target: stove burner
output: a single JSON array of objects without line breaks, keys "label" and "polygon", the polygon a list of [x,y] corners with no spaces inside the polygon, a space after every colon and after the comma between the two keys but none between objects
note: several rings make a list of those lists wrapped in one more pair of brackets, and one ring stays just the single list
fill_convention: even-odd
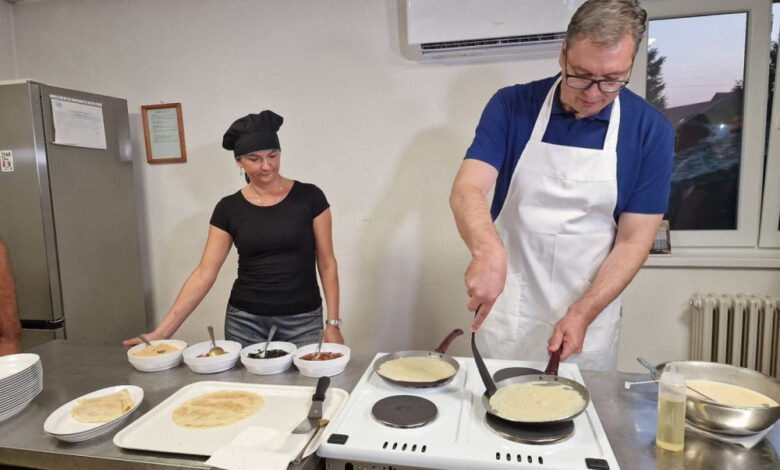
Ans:
[{"label": "stove burner", "polygon": [[490,429],[500,436],[516,442],[528,444],[548,444],[560,442],[566,440],[574,434],[574,425],[573,421],[567,421],[555,423],[526,424],[520,425],[507,422],[488,413],[485,413],[485,421]]},{"label": "stove burner", "polygon": [[377,421],[390,427],[403,428],[414,428],[423,426],[435,420],[438,415],[438,410],[435,404],[427,399],[410,395],[397,395],[384,398],[376,402],[372,408],[372,414]]},{"label": "stove burner", "polygon": [[517,376],[526,375],[542,375],[545,373],[541,371],[536,369],[522,367],[510,367],[508,368],[500,369],[493,374],[493,379],[495,382],[499,382],[505,379]]}]

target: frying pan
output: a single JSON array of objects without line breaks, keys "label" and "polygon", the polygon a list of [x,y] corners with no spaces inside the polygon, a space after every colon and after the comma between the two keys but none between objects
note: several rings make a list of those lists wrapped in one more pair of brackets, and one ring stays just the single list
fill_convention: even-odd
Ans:
[{"label": "frying pan", "polygon": [[[374,372],[385,381],[394,385],[415,388],[429,388],[441,386],[446,384],[453,380],[459,369],[459,364],[456,360],[449,356],[445,355],[446,350],[454,338],[463,334],[463,329],[455,329],[450,333],[434,351],[413,350],[403,351],[387,354],[374,362]],[[441,379],[430,381],[406,381],[393,379],[385,376],[379,372],[380,366],[386,362],[396,359],[409,357],[432,357],[443,361],[451,365],[455,371],[452,375]]]},{"label": "frying pan", "polygon": [[[482,397],[482,402],[488,414],[510,424],[529,426],[534,426],[558,423],[572,420],[586,409],[590,400],[588,390],[580,383],[557,375],[559,367],[561,348],[554,352],[551,357],[544,374],[534,374],[524,375],[507,378],[495,383],[492,378],[477,348],[474,333],[472,333],[471,343],[472,351],[479,373],[486,389]],[[546,421],[523,421],[503,416],[491,407],[490,398],[500,389],[515,384],[527,382],[544,382],[553,385],[566,385],[575,390],[584,399],[584,404],[577,410],[569,415]]]}]

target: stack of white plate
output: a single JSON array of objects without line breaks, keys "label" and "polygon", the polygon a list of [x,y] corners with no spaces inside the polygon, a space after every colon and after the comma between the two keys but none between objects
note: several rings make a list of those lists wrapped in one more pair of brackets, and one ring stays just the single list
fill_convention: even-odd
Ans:
[{"label": "stack of white plate", "polygon": [[30,353],[22,353],[0,357],[0,423],[23,410],[43,389],[43,383],[42,379],[43,373],[39,355]]},{"label": "stack of white plate", "polygon": [[[143,400],[144,394],[143,389],[137,386],[129,385],[121,385],[109,387],[92,392],[70,401],[51,413],[44,423],[44,431],[49,435],[63,441],[70,442],[81,442],[99,436],[116,428],[124,422],[139,406]],[[86,398],[94,398],[119,392],[126,388],[133,401],[133,405],[130,410],[118,417],[108,422],[102,423],[87,423],[76,421],[71,414],[71,410],[78,404],[79,400]]]}]

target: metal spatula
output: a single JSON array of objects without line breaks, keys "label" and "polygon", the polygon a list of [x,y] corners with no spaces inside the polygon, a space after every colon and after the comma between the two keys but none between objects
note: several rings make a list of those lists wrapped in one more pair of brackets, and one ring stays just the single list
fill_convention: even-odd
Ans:
[{"label": "metal spatula", "polygon": [[322,417],[322,412],[323,405],[326,395],[326,391],[330,383],[330,377],[324,376],[318,379],[317,385],[314,393],[312,397],[312,403],[307,415],[296,428],[293,429],[292,433],[295,434],[307,433],[311,431]]}]

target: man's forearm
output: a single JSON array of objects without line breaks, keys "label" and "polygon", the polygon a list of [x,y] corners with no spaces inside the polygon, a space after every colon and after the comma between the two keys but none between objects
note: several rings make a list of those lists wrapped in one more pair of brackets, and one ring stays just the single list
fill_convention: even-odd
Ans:
[{"label": "man's forearm", "polygon": [[583,316],[589,325],[595,319],[599,313],[618,297],[635,276],[648,257],[653,242],[653,238],[661,221],[661,216],[626,214],[626,224],[629,228],[623,228],[627,233],[621,233],[621,228],[619,228],[615,244],[600,268],[590,288],[569,309],[569,313]]},{"label": "man's forearm", "polygon": [[478,188],[463,185],[454,187],[450,197],[450,204],[458,231],[472,255],[476,257],[486,251],[498,251],[503,252],[503,245],[496,231],[485,196],[481,192]]},{"label": "man's forearm", "polygon": [[4,245],[0,244],[0,354],[14,353],[20,351],[20,343],[21,329],[18,315],[15,285],[11,270],[10,261]]},{"label": "man's forearm", "polygon": [[569,311],[584,316],[589,325],[608,305],[618,297],[634,277],[647,258],[649,250],[640,246],[627,245],[623,246],[615,246],[599,270],[594,281],[582,297],[573,304]]}]

